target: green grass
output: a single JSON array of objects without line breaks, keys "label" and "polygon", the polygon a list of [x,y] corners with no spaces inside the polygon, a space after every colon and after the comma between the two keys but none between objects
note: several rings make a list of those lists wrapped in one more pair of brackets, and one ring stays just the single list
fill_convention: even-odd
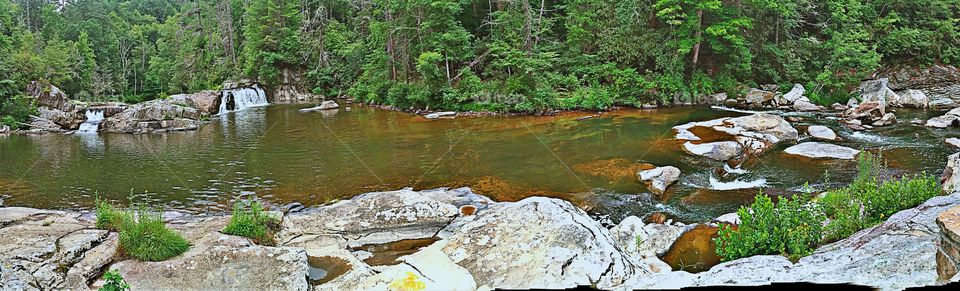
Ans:
[{"label": "green grass", "polygon": [[123,254],[143,261],[162,261],[179,255],[187,251],[190,246],[189,242],[176,232],[168,228],[163,222],[160,213],[144,208],[140,208],[126,214],[129,215],[122,225],[120,232],[120,249]]},{"label": "green grass", "polygon": [[750,207],[742,207],[737,211],[742,223],[736,227],[722,225],[716,240],[717,252],[725,261],[756,255],[784,255],[796,260],[811,253],[818,245],[846,238],[858,231],[881,223],[895,213],[918,205],[931,198],[941,194],[938,178],[924,173],[893,178],[887,177],[888,171],[880,155],[863,152],[858,158],[858,175],[854,182],[845,187],[828,191],[820,198],[810,202],[800,199],[782,200],[776,205],[767,197],[759,193]]},{"label": "green grass", "polygon": [[229,224],[221,231],[226,234],[241,236],[252,239],[256,243],[264,245],[275,245],[275,234],[280,228],[280,218],[271,215],[265,211],[263,206],[259,201],[252,200],[248,201],[239,201],[235,203]]},{"label": "green grass", "polygon": [[185,252],[190,246],[189,242],[176,232],[168,228],[162,221],[161,213],[142,207],[127,211],[121,210],[109,203],[103,201],[98,198],[96,204],[96,227],[103,229],[119,232],[119,250],[122,255],[144,261],[162,261],[179,255]]}]

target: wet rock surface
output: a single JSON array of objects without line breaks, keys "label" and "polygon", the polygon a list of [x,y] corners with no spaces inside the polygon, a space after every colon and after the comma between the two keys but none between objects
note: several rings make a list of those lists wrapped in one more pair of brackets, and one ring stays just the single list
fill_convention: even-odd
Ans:
[{"label": "wet rock surface", "polygon": [[787,154],[794,155],[817,159],[831,158],[832,159],[854,159],[860,151],[850,148],[831,144],[816,142],[807,142],[792,146],[783,151]]},{"label": "wet rock surface", "polygon": [[[760,155],[779,143],[789,141],[796,141],[799,135],[797,130],[781,117],[776,115],[760,113],[741,117],[723,118],[700,122],[694,122],[677,126],[673,128],[676,133],[676,139],[689,141],[682,145],[684,151],[690,154],[707,157],[715,160],[726,161],[743,154],[752,155]],[[697,128],[706,128],[722,136],[719,141],[703,142],[704,138],[694,133]]]},{"label": "wet rock surface", "polygon": [[656,193],[663,193],[666,189],[680,178],[681,172],[678,168],[671,166],[666,166],[645,170],[641,170],[637,172],[638,178],[642,181],[649,184],[652,191]]}]

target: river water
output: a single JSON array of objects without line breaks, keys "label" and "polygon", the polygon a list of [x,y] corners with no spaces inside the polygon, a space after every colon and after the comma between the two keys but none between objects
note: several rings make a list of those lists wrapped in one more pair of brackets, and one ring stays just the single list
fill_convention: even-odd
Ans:
[{"label": "river water", "polygon": [[[276,204],[299,202],[309,206],[327,203],[367,192],[413,187],[417,189],[466,186],[500,201],[513,201],[534,195],[564,198],[614,222],[626,215],[643,216],[657,211],[685,222],[705,221],[749,202],[760,189],[773,194],[794,194],[807,182],[816,187],[847,184],[855,174],[855,162],[806,160],[781,154],[784,144],[736,169],[724,168],[724,164],[682,154],[671,127],[689,122],[744,114],[701,107],[614,111],[579,120],[592,113],[568,113],[546,117],[463,117],[455,119],[429,120],[409,114],[353,105],[351,111],[300,113],[298,105],[270,105],[219,115],[197,131],[139,135],[119,134],[85,134],[0,137],[0,195],[4,205],[49,208],[90,209],[96,195],[125,204],[133,201],[190,212],[226,211],[236,198],[254,195]],[[943,138],[959,135],[957,130],[934,130],[909,124],[910,119],[936,116],[937,112],[901,110],[899,125],[859,134],[839,129],[835,121],[821,116],[804,116],[806,121],[793,124],[802,131],[806,124],[825,124],[836,130],[844,140],[838,144],[883,152],[891,167],[903,173],[926,172],[939,175],[951,150],[943,144]],[[642,163],[678,166],[683,172],[681,180],[662,195],[651,195],[634,175]]]}]

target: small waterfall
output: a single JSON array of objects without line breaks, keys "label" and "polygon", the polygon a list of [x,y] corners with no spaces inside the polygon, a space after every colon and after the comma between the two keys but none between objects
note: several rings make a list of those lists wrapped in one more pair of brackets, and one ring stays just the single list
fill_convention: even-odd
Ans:
[{"label": "small waterfall", "polygon": [[86,110],[85,112],[86,120],[79,126],[78,132],[83,133],[96,133],[98,130],[100,122],[104,119],[104,110]]},{"label": "small waterfall", "polygon": [[241,88],[226,90],[222,92],[221,102],[219,110],[220,114],[231,112],[244,110],[248,108],[268,105],[267,99],[264,90],[256,86],[248,88]]},{"label": "small waterfall", "polygon": [[756,180],[750,181],[742,181],[738,179],[730,182],[723,182],[718,180],[712,175],[709,177],[710,189],[715,190],[725,191],[729,190],[746,189],[765,187],[766,185],[766,179],[760,178]]}]

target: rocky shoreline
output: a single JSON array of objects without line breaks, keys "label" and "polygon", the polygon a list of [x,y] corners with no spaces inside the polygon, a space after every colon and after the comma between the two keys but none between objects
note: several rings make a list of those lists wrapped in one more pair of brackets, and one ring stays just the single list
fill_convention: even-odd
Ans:
[{"label": "rocky shoreline", "polygon": [[[428,290],[485,290],[495,288],[568,288],[585,285],[603,289],[669,288],[728,285],[761,285],[779,282],[848,283],[890,290],[960,281],[953,263],[959,260],[956,251],[960,193],[933,198],[917,207],[896,213],[883,224],[860,231],[849,238],[824,246],[795,264],[780,256],[756,256],[723,263],[699,274],[676,271],[658,258],[683,233],[694,225],[643,223],[639,217],[629,217],[609,230],[567,201],[536,196],[516,202],[495,202],[466,188],[440,189],[417,191],[411,189],[370,193],[329,205],[308,208],[288,207],[276,210],[283,214],[283,226],[277,237],[278,246],[259,246],[248,239],[219,233],[230,219],[227,215],[200,216],[166,213],[167,223],[193,244],[187,253],[163,262],[142,262],[124,258],[116,252],[118,234],[93,228],[95,218],[89,213],[10,207],[0,208],[0,290],[85,289],[98,286],[100,276],[109,269],[116,269],[134,289],[265,289],[305,290],[386,289],[393,283],[412,276]],[[400,257],[392,264],[369,264],[364,261],[376,254],[357,247],[431,238],[429,245]],[[318,268],[331,278],[310,278]]]}]

